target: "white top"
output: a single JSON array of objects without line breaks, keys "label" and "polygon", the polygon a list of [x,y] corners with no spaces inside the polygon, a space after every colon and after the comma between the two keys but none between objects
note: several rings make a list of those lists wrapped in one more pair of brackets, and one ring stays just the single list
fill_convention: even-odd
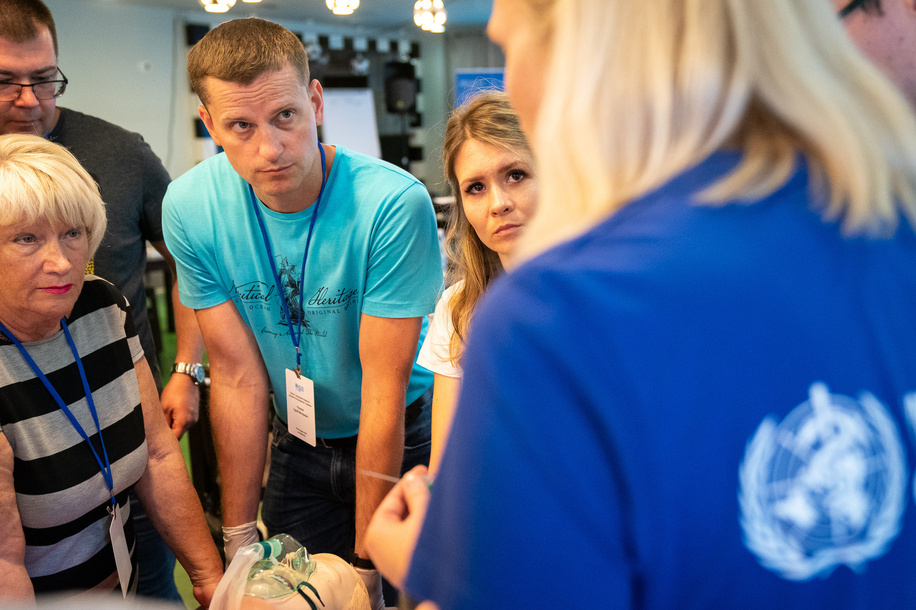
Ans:
[{"label": "white top", "polygon": [[450,302],[453,295],[462,282],[458,282],[449,287],[444,291],[436,305],[434,313],[430,315],[430,321],[425,339],[420,350],[417,360],[419,365],[437,374],[457,378],[462,378],[462,369],[451,362],[449,358],[449,347],[451,338],[455,330],[452,322]]}]

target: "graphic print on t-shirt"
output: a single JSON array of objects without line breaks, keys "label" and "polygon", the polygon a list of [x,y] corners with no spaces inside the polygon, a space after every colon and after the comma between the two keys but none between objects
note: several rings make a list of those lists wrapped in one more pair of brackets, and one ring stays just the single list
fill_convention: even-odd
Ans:
[{"label": "graphic print on t-shirt", "polygon": [[285,311],[289,311],[290,321],[293,325],[298,325],[301,319],[303,328],[308,328],[309,324],[299,304],[300,287],[295,265],[289,263],[287,257],[281,256],[277,256],[277,271],[284,294],[287,306],[285,310],[281,308],[282,317],[281,324],[287,325],[287,323]]},{"label": "graphic print on t-shirt", "polygon": [[[233,284],[230,293],[240,309],[250,317],[262,312],[268,316],[267,324],[261,326],[260,333],[275,337],[288,336],[290,323],[295,329],[301,323],[303,336],[326,337],[328,333],[321,321],[321,316],[352,315],[358,311],[359,292],[358,288],[336,287],[321,285],[312,288],[306,283],[307,294],[301,294],[299,265],[290,262],[287,256],[276,256],[276,269],[283,295],[279,296],[276,283],[257,280]],[[286,302],[285,311],[281,297]],[[291,320],[287,321],[286,310]]]},{"label": "graphic print on t-shirt", "polygon": [[748,445],[739,472],[739,501],[745,544],[763,566],[790,580],[804,581],[817,576],[827,577],[840,564],[859,571],[870,561],[883,555],[899,532],[906,499],[906,465],[902,439],[888,409],[871,394],[864,392],[858,399],[830,393],[826,385],[815,382],[809,388],[809,400],[795,407],[780,423],[770,416],[762,422]]}]

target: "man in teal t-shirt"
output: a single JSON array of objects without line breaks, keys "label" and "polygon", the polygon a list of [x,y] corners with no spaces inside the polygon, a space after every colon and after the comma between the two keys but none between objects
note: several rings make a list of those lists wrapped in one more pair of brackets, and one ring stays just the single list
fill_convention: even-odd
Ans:
[{"label": "man in teal t-shirt", "polygon": [[239,19],[215,27],[192,50],[187,62],[192,86],[202,101],[198,111],[216,143],[226,151],[195,167],[171,185],[164,201],[165,238],[178,263],[181,300],[196,311],[211,363],[211,415],[222,481],[224,534],[228,556],[258,538],[255,527],[267,439],[268,391],[272,386],[276,412],[269,479],[264,493],[263,519],[271,535],[282,532],[293,535],[311,552],[330,552],[353,559],[373,598],[373,608],[381,602],[379,576],[361,554],[363,530],[390,484],[360,472],[373,471],[395,476],[413,465],[428,460],[431,373],[415,364],[424,316],[432,311],[442,279],[434,212],[424,185],[398,168],[342,148],[318,143],[317,126],[323,119],[322,86],[308,77],[307,57],[300,41],[284,27],[259,19]]}]

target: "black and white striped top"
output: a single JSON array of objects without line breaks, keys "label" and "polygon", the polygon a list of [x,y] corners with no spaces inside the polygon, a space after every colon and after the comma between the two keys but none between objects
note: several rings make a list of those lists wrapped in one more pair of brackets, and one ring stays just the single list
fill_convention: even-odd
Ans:
[{"label": "black and white striped top", "polygon": [[[93,588],[112,576],[116,569],[108,532],[110,496],[99,466],[87,445],[9,339],[0,334],[0,430],[11,445],[14,456],[14,484],[18,508],[26,540],[25,566],[37,594],[55,591]],[[84,367],[93,396],[113,474],[115,495],[126,523],[125,532],[133,563],[134,536],[127,493],[143,473],[148,459],[139,390],[133,364],[143,358],[143,351],[134,329],[126,300],[108,281],[87,275],[85,283],[67,323]],[[62,330],[49,339],[23,344],[76,417],[101,457],[98,431],[88,408],[78,369]]]}]

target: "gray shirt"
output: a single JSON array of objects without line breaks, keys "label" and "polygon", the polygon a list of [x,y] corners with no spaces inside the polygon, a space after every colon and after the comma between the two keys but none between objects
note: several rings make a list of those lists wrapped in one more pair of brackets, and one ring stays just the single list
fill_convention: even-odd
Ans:
[{"label": "gray shirt", "polygon": [[93,273],[112,282],[127,298],[132,308],[134,325],[157,384],[161,383],[158,359],[147,312],[144,279],[146,260],[146,241],[163,241],[161,225],[161,202],[171,179],[159,159],[141,136],[98,118],[61,107],[59,120],[47,138],[68,148],[97,182],[106,206],[108,228],[94,259]]}]

